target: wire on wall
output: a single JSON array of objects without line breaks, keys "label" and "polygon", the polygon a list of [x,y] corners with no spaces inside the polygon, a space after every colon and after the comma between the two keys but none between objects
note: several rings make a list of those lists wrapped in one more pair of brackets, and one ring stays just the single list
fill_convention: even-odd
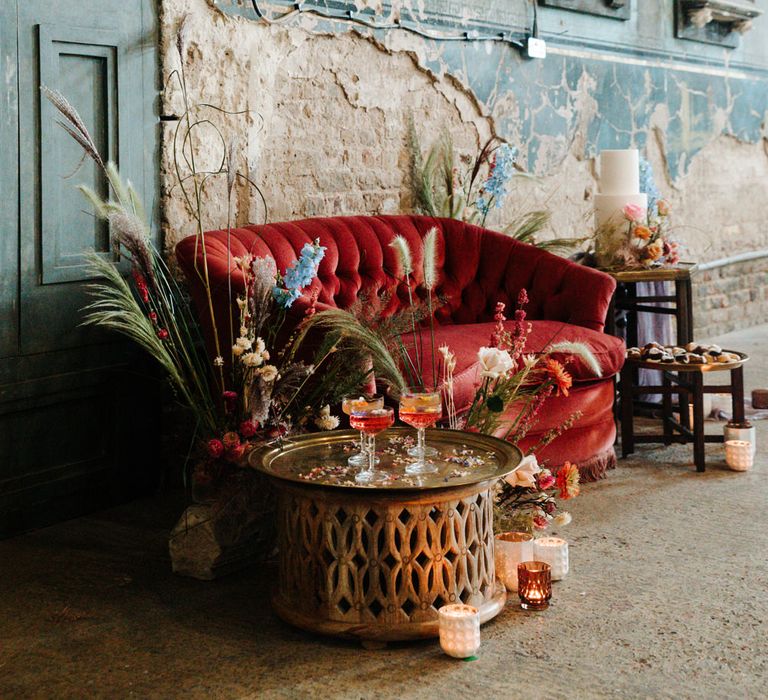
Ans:
[{"label": "wire on wall", "polygon": [[[260,6],[258,0],[251,0],[252,7],[258,19],[269,24],[281,24],[294,17],[305,14],[328,20],[355,24],[376,30],[383,30],[400,29],[436,41],[460,41],[464,42],[487,41],[501,42],[513,46],[518,49],[525,49],[525,44],[511,33],[502,31],[493,33],[483,32],[472,30],[449,32],[424,30],[419,24],[412,20],[400,20],[393,22],[384,22],[372,21],[364,14],[351,10],[320,9],[314,6],[309,7],[303,2],[296,2],[293,8],[277,16],[269,16]],[[534,1],[534,22],[536,21],[535,14],[535,0]]]}]

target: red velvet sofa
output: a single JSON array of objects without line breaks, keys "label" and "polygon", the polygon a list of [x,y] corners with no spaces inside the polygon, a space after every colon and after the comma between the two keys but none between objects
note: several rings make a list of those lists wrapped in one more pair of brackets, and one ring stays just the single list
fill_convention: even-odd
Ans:
[{"label": "red velvet sofa", "polygon": [[[407,239],[415,257],[412,285],[417,294],[422,290],[422,241],[430,227],[438,227],[438,283],[435,291],[445,302],[436,311],[438,345],[445,343],[458,355],[455,379],[457,408],[466,410],[471,402],[477,377],[477,349],[489,344],[496,301],[506,302],[510,317],[520,288],[526,288],[530,300],[526,310],[534,328],[528,340],[527,353],[544,349],[548,343],[566,340],[587,343],[602,365],[602,377],[597,377],[580,361],[572,361],[567,365],[575,380],[569,397],[553,397],[546,403],[537,426],[523,445],[535,443],[540,435],[557,426],[575,411],[583,412],[576,424],[537,456],[555,469],[567,460],[577,464],[585,481],[601,478],[607,468],[615,467],[613,403],[615,374],[620,370],[625,353],[622,341],[601,332],[615,284],[613,278],[497,233],[455,220],[416,216],[362,216],[319,218],[205,233],[205,246],[217,317],[227,318],[227,266],[231,265],[233,289],[242,290],[242,280],[232,260],[245,253],[272,257],[283,272],[305,243],[318,238],[327,249],[312,288],[291,307],[299,317],[309,302],[309,292],[318,293],[318,310],[325,307],[350,308],[363,292],[368,298],[386,293],[388,314],[408,305],[408,294],[391,241],[398,233]],[[193,298],[199,309],[208,305],[195,265],[195,256],[202,262],[202,248],[192,235],[176,246],[177,259],[188,280]],[[222,345],[227,348],[230,339],[222,339]],[[219,323],[218,328],[228,328],[228,323]]]}]

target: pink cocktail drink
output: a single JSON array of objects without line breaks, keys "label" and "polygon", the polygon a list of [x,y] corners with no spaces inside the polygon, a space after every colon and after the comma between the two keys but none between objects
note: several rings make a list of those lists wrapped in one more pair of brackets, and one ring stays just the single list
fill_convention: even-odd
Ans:
[{"label": "pink cocktail drink", "polygon": [[[347,416],[351,416],[354,412],[365,412],[370,410],[383,408],[384,404],[383,396],[379,395],[363,394],[357,394],[344,397],[342,403],[342,410]],[[350,466],[359,467],[365,467],[368,463],[368,451],[366,435],[361,430],[359,452],[352,455],[347,459]],[[354,427],[350,418],[350,427]]]},{"label": "pink cocktail drink", "polygon": [[376,409],[372,411],[364,413],[352,413],[350,416],[350,426],[355,429],[368,435],[375,435],[390,427],[394,422],[393,412],[385,409]]},{"label": "pink cocktail drink", "polygon": [[[405,423],[417,429],[417,444],[415,450],[408,453],[418,458],[416,462],[405,467],[408,474],[425,474],[437,471],[437,467],[432,463],[426,461],[425,429],[436,424],[442,415],[442,400],[439,392],[421,387],[415,387],[407,390],[401,396],[399,406],[399,418]],[[437,453],[432,449],[433,454]]]},{"label": "pink cocktail drink", "polygon": [[355,478],[358,483],[367,484],[385,481],[389,476],[384,472],[375,470],[376,459],[375,452],[375,436],[390,427],[394,422],[394,409],[387,407],[371,408],[362,410],[354,409],[350,416],[350,426],[367,436],[368,444],[366,449],[368,462],[367,467],[358,473]]}]

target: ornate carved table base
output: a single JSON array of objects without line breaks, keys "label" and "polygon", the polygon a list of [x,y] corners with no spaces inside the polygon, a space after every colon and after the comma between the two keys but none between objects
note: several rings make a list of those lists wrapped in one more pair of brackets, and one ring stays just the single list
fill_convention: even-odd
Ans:
[{"label": "ornate carved table base", "polygon": [[507,598],[505,588],[495,580],[492,500],[489,482],[413,495],[410,499],[402,493],[353,494],[284,486],[279,501],[280,558],[278,587],[273,599],[275,610],[286,622],[307,630],[344,637],[389,641],[438,636],[438,609],[446,603],[463,602],[479,607],[482,623],[493,618],[501,611]]}]

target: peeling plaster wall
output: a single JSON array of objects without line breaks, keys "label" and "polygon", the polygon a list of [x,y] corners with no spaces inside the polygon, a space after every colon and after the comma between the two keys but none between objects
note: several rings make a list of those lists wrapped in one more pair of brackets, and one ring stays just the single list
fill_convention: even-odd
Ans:
[{"label": "peeling plaster wall", "polygon": [[[696,46],[688,63],[686,55],[664,56],[669,46],[658,38],[671,10],[658,9],[671,3],[643,3],[647,36],[638,35],[640,23],[608,23],[613,33],[605,48],[633,37],[656,54],[600,51],[588,34],[595,21],[567,12],[569,40],[552,46],[546,61],[524,62],[511,47],[488,43],[438,43],[404,32],[353,31],[308,17],[271,27],[225,12],[204,0],[162,0],[164,76],[179,67],[175,30],[186,13],[184,64],[192,101],[212,102],[230,111],[249,110],[249,115],[209,114],[242,145],[239,165],[263,188],[272,221],[319,215],[407,212],[411,205],[405,184],[408,172],[407,125],[411,114],[422,142],[428,143],[445,128],[460,149],[470,154],[493,132],[520,146],[528,167],[539,176],[536,181],[520,183],[492,225],[509,219],[514,212],[546,206],[554,213],[549,236],[581,235],[590,221],[595,183],[594,156],[601,148],[639,146],[654,166],[659,187],[672,204],[677,232],[688,258],[703,261],[768,246],[765,224],[768,176],[764,120],[768,105],[768,49],[760,48],[768,29],[737,52],[738,67],[726,67],[722,48]],[[747,304],[721,305],[719,285],[706,282],[698,308],[700,327],[716,332],[738,324],[766,322],[765,308]],[[163,193],[166,239],[169,244],[194,230],[178,186],[173,188],[173,122],[164,120]],[[206,227],[222,227],[227,219],[225,184],[220,177],[206,184]],[[260,199],[239,182],[231,213],[234,222],[262,221],[264,214]],[[214,168],[223,151],[217,133],[204,125],[195,137],[196,165]],[[164,94],[162,110],[167,117],[184,113],[180,90],[170,81]],[[543,13],[542,21],[558,32],[564,13]],[[754,283],[765,286],[767,277],[756,263]]]}]

